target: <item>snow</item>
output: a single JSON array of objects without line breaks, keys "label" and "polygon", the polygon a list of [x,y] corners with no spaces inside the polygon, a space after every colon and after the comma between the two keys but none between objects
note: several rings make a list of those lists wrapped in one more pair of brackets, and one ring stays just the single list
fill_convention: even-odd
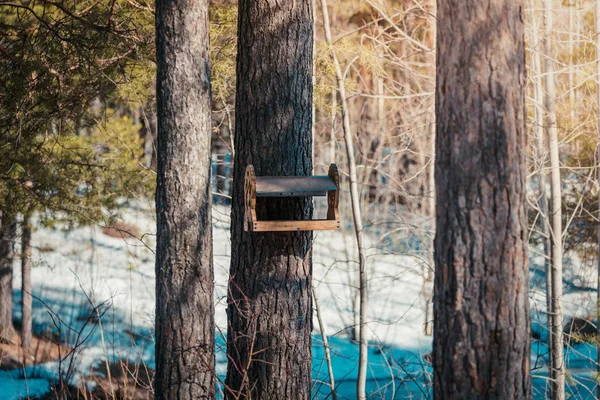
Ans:
[{"label": "snow", "polygon": [[22,398],[27,398],[37,396],[41,396],[47,393],[50,389],[50,385],[49,380],[42,378],[23,378],[22,371],[0,371],[0,398],[8,400],[16,400]]},{"label": "snow", "polygon": [[[71,358],[58,362],[46,363],[20,371],[0,372],[0,400],[39,395],[49,390],[49,385],[56,381],[60,370],[63,376],[70,371],[69,379],[72,384],[85,384],[85,377],[102,362],[123,359],[144,363],[154,369],[154,270],[155,220],[149,206],[138,205],[122,209],[124,222],[135,226],[144,234],[143,240],[114,238],[104,235],[98,226],[66,230],[38,227],[33,236],[33,262],[34,328],[36,332],[57,335],[76,348],[70,369]],[[424,336],[423,261],[418,255],[396,254],[380,243],[370,242],[368,259],[369,279],[369,328],[370,339],[368,389],[376,398],[430,398],[431,367],[424,358],[431,349],[431,337]],[[338,398],[355,398],[358,345],[351,340],[353,321],[354,289],[357,285],[357,267],[352,235],[337,232],[314,232],[314,281],[327,337],[330,343]],[[222,332],[226,332],[226,300],[230,249],[228,209],[217,205],[213,210],[214,224],[214,254],[217,339],[217,373],[223,378],[226,370],[225,341]],[[589,344],[578,344],[566,354],[573,379],[582,383],[569,386],[573,398],[588,398],[595,384],[590,380],[596,348]],[[313,343],[313,393],[315,398],[327,398],[330,394],[328,375],[321,335],[315,316]],[[531,296],[533,327],[544,339],[545,297],[542,290],[545,278],[539,276],[540,260],[532,257],[532,285]],[[595,309],[595,292],[578,290],[587,280],[565,291],[565,311],[570,315],[591,315]],[[532,342],[532,360],[536,398],[542,398],[547,384],[546,347],[542,340]],[[20,319],[20,263],[15,263],[14,283],[15,297],[15,317]],[[101,314],[100,323],[94,323]]]}]

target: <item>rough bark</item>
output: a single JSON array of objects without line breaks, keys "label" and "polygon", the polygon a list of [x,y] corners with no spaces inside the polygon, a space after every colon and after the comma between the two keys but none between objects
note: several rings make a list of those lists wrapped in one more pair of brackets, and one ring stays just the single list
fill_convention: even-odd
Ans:
[{"label": "rough bark", "polygon": [[211,135],[208,0],[159,0],[156,5],[157,61],[158,159],[156,203],[157,223],[156,279],[156,363],[155,390],[157,399],[209,399],[215,397],[214,344],[214,323],[210,167],[210,141]]},{"label": "rough bark", "polygon": [[13,273],[13,264],[15,253],[16,230],[17,226],[14,218],[8,214],[4,214],[0,210],[0,341],[5,342],[14,342],[16,333],[13,324],[12,307],[13,309],[13,293],[12,289]]},{"label": "rough bark", "polygon": [[526,142],[524,85],[525,81],[524,33],[520,2],[512,0],[451,0],[438,2],[436,122],[436,210],[434,324],[433,364],[435,399],[529,399],[531,395],[530,362],[530,328],[528,298],[527,239],[528,228],[525,207],[526,178],[525,161]]},{"label": "rough bark", "polygon": [[[311,232],[245,232],[243,227],[244,209],[244,174],[247,164],[253,164],[257,175],[310,175],[312,170],[312,97],[313,9],[312,0],[279,3],[272,0],[240,0],[238,11],[238,39],[234,169],[231,228],[232,251],[228,300],[228,329],[226,394],[228,398],[277,399],[309,399],[311,390],[311,341],[312,319],[311,284],[312,275]],[[312,217],[312,203],[310,198],[289,198],[285,199],[257,199],[257,215],[261,220],[307,219]]]},{"label": "rough bark", "polygon": [[32,296],[31,273],[31,251],[32,253],[31,242],[32,231],[31,224],[31,215],[28,211],[24,216],[22,224],[21,251],[21,263],[22,285],[21,305],[22,317],[21,337],[22,343],[22,347],[29,350],[31,348],[32,336]]}]

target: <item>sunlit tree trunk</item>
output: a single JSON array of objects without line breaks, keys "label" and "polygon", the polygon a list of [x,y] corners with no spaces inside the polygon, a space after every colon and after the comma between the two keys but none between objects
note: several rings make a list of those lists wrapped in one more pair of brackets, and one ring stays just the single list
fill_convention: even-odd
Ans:
[{"label": "sunlit tree trunk", "polygon": [[433,368],[435,399],[531,399],[530,357],[530,322],[528,300],[528,227],[526,211],[526,174],[525,161],[526,141],[524,28],[521,12],[523,3],[513,0],[450,0],[438,2],[436,117],[436,211]]},{"label": "sunlit tree trunk", "polygon": [[350,119],[345,88],[344,78],[341,67],[333,46],[326,0],[321,0],[321,5],[326,38],[334,64],[337,85],[342,108],[342,119],[345,144],[349,170],[351,206],[354,224],[359,260],[359,365],[357,381],[357,399],[366,399],[366,382],[368,357],[367,305],[368,301],[368,283],[366,267],[366,250],[364,240],[364,234],[356,165],[354,152],[353,135],[350,124]]},{"label": "sunlit tree trunk", "polygon": [[562,204],[559,151],[555,101],[556,96],[552,44],[552,0],[544,0],[543,7],[543,20],[544,32],[543,41],[545,84],[545,98],[546,118],[545,125],[548,138],[550,158],[551,178],[551,264],[552,300],[549,312],[552,320],[551,339],[552,343],[551,370],[551,399],[556,400],[564,400],[565,370],[563,344],[563,319],[561,303],[562,299]]},{"label": "sunlit tree trunk", "polygon": [[[543,239],[544,253],[544,268],[546,279],[546,295],[547,327],[550,339],[553,324],[551,311],[552,297],[551,262],[551,245],[549,225],[548,203],[548,199],[546,187],[546,176],[544,170],[547,163],[547,149],[544,139],[544,97],[542,83],[541,61],[539,51],[534,51],[531,53],[532,65],[532,72],[534,76],[533,87],[534,109],[534,124],[533,128],[535,141],[535,165],[538,182],[537,186],[539,214],[539,225],[540,233]],[[532,47],[538,48],[539,42],[538,28],[532,0],[530,0],[528,5],[531,10],[531,21],[533,28],[531,32]],[[549,365],[551,365],[552,349],[552,340],[548,340],[548,349]]]},{"label": "sunlit tree trunk", "polygon": [[[430,219],[430,240],[428,244],[429,250],[427,259],[428,263],[425,276],[425,334],[430,336],[433,332],[433,325],[430,320],[430,311],[433,294],[434,258],[433,250],[434,246],[435,218],[436,203],[435,200],[435,104],[432,104],[427,123],[429,124],[428,132],[429,134],[429,156],[427,172],[427,194],[428,198],[427,213]],[[427,0],[425,4],[425,9],[432,15],[427,15],[428,21],[428,29],[425,38],[425,45],[431,49],[435,49],[436,26],[435,11],[435,0]],[[435,51],[432,50],[425,56],[428,66],[432,71],[431,76],[435,76]],[[431,91],[435,90],[434,86],[426,88]]]},{"label": "sunlit tree trunk", "polygon": [[[596,162],[597,163],[596,169],[598,184],[600,188],[600,0],[595,0],[595,36],[596,58],[596,94],[597,116],[596,122],[597,126],[596,153],[597,151]],[[598,239],[598,260],[597,269],[598,273],[597,286],[597,305],[598,309],[597,314],[597,320],[600,321],[600,226],[599,224]],[[597,344],[597,371],[599,377],[600,375],[600,344]],[[600,339],[600,323],[597,322],[597,335]],[[598,207],[599,207],[598,215],[600,218],[600,193],[599,191]],[[597,398],[600,399],[600,385],[598,385],[597,394]]]}]

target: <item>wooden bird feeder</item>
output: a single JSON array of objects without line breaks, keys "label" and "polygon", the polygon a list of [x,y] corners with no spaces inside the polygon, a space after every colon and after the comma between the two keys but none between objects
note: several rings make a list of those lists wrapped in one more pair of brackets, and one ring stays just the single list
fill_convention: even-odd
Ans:
[{"label": "wooden bird feeder", "polygon": [[[253,165],[247,165],[245,176],[245,231],[257,232],[276,231],[301,231],[324,230],[340,230],[340,219],[338,210],[339,198],[339,176],[336,164],[330,164],[328,176],[310,176],[306,177],[298,176],[286,177],[262,176],[256,178]],[[263,197],[268,198],[326,196],[327,196],[327,219],[315,220],[291,220],[269,221],[258,221],[256,214],[256,197]]]}]

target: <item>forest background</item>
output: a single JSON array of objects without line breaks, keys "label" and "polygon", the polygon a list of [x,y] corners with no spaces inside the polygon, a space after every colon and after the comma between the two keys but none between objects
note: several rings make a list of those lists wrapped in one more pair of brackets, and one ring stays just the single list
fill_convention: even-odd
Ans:
[{"label": "forest background", "polygon": [[[118,307],[111,302],[115,295],[81,284],[82,271],[61,271],[78,277],[75,292],[85,294],[65,316],[63,307],[48,300],[66,298],[50,296],[46,287],[62,258],[49,256],[64,237],[65,248],[100,276],[106,257],[113,257],[128,274],[145,274],[142,264],[152,265],[155,229],[152,225],[156,167],[155,42],[153,2],[138,0],[35,1],[15,2],[0,0],[0,207],[2,214],[2,243],[19,243],[18,250],[24,252],[22,227],[32,227],[33,336],[51,333],[61,340],[61,334],[80,357],[89,342],[81,341],[89,314],[100,332],[112,324],[101,317]],[[359,181],[361,207],[368,241],[371,292],[386,278],[393,282],[370,307],[373,325],[399,325],[413,335],[405,341],[379,338],[380,330],[373,328],[373,343],[386,373],[373,372],[372,391],[387,396],[391,391],[426,396],[431,373],[427,358],[431,322],[433,217],[435,213],[434,173],[435,1],[340,0],[327,3],[333,48],[342,68]],[[533,329],[534,381],[538,394],[546,390],[548,336],[546,331],[545,228],[540,183],[550,179],[549,148],[543,133],[548,115],[544,78],[551,76],[556,86],[554,98],[559,142],[563,217],[565,330],[570,338],[567,365],[572,371],[568,380],[571,394],[584,398],[595,389],[595,338],[584,333],[596,314],[598,197],[597,157],[598,129],[595,3],[590,1],[555,2],[551,7],[533,0],[526,3],[528,154],[531,292]],[[342,178],[342,235],[316,237],[323,248],[344,249],[330,257],[317,258],[320,286],[343,287],[343,295],[322,297],[325,316],[341,321],[317,329],[338,340],[340,358],[353,367],[343,369],[340,394],[353,374],[358,305],[357,252],[352,240],[352,222],[340,98],[330,48],[325,36],[322,4],[315,4],[314,168],[317,175],[326,174],[330,162],[338,164]],[[226,242],[231,182],[234,126],[237,7],[234,1],[212,1],[209,7],[213,135],[212,142],[214,211],[215,237]],[[2,303],[17,306],[12,287],[18,300],[22,281],[0,278]],[[402,293],[413,293],[398,318],[379,316]],[[1,266],[17,272],[21,264],[9,246],[0,246]],[[551,32],[542,25],[544,12],[554,17]],[[151,369],[151,356],[137,354],[136,372],[141,360]],[[1,335],[10,343],[17,329],[11,325]],[[129,326],[134,348],[139,349],[139,332]],[[115,235],[108,251],[99,235]],[[554,71],[543,70],[546,60],[553,61]],[[217,257],[229,252],[226,247],[214,250]],[[89,376],[79,368],[67,373]],[[151,329],[141,335],[151,342]],[[316,373],[315,386],[325,386]],[[39,379],[39,371],[24,376]],[[552,42],[550,53],[542,44]],[[107,362],[104,375],[114,367]],[[0,317],[11,314],[3,307]],[[326,207],[317,202],[317,213]],[[123,251],[127,257],[111,255]]]}]

